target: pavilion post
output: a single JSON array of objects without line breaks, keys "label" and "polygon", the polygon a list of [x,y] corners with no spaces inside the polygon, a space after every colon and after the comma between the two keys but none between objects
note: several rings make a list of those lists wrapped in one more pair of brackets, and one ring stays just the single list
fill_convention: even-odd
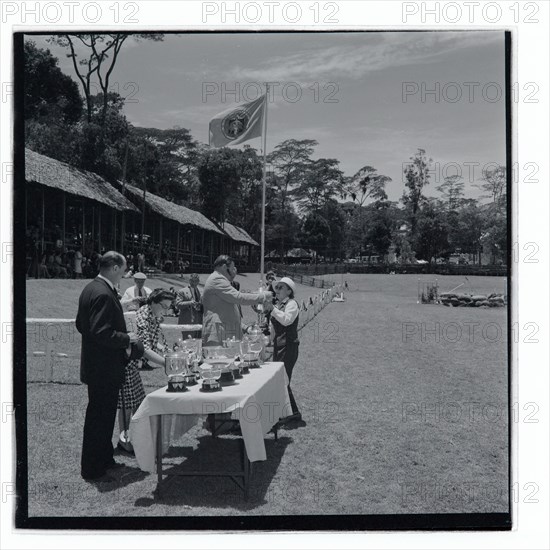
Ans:
[{"label": "pavilion post", "polygon": [[125,228],[126,223],[125,222],[125,211],[122,212],[121,222],[121,226],[120,245],[120,251],[123,255],[124,252],[125,238],[126,229]]},{"label": "pavilion post", "polygon": [[42,185],[42,212],[41,221],[42,219],[41,228],[41,250],[42,254],[44,253],[45,235],[45,198],[44,187]]},{"label": "pavilion post", "polygon": [[178,222],[177,229],[176,249],[176,268],[179,263],[179,259],[180,241],[180,225]]},{"label": "pavilion post", "polygon": [[195,233],[193,228],[191,231],[191,265],[193,265],[194,252],[195,244]]},{"label": "pavilion post", "polygon": [[113,209],[112,214],[112,225],[113,229],[112,238],[112,249],[116,251],[116,210]]},{"label": "pavilion post", "polygon": [[163,222],[162,217],[159,217],[159,261],[162,265],[163,242]]},{"label": "pavilion post", "polygon": [[210,265],[214,264],[213,263],[213,255],[214,239],[214,235],[215,234],[211,233],[210,246]]},{"label": "pavilion post", "polygon": [[[91,231],[92,245],[95,249],[95,211],[96,209],[94,205],[92,205],[92,222]],[[100,249],[98,249],[98,252],[100,252]]]},{"label": "pavilion post", "polygon": [[117,210],[113,209],[112,216],[112,250],[116,250],[117,235],[117,231],[116,222],[117,222],[116,217],[116,211]]},{"label": "pavilion post", "polygon": [[62,196],[62,233],[63,247],[66,251],[67,248],[66,244],[66,195],[63,191]]},{"label": "pavilion post", "polygon": [[99,207],[98,212],[98,244],[99,250],[101,253],[101,207]]},{"label": "pavilion post", "polygon": [[204,263],[204,255],[205,247],[204,243],[205,239],[205,232],[206,231],[202,230],[202,234],[201,251],[201,265],[205,264]]},{"label": "pavilion post", "polygon": [[82,250],[83,248],[82,253],[85,254],[84,249],[85,251],[85,202],[83,199],[82,204]]}]

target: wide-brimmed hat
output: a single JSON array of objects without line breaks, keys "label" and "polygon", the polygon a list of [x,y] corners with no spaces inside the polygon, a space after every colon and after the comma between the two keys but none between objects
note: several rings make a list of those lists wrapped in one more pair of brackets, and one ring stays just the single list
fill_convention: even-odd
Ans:
[{"label": "wide-brimmed hat", "polygon": [[283,283],[287,285],[293,292],[296,292],[296,286],[294,282],[291,278],[287,277],[283,277],[278,281],[277,280],[276,285]]}]

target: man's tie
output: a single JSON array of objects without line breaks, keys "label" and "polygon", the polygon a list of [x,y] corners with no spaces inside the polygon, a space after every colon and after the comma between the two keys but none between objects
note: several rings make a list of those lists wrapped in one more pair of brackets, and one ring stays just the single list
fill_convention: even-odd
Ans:
[{"label": "man's tie", "polygon": [[140,287],[138,290],[138,297],[142,297],[143,296],[142,291],[142,290]]}]

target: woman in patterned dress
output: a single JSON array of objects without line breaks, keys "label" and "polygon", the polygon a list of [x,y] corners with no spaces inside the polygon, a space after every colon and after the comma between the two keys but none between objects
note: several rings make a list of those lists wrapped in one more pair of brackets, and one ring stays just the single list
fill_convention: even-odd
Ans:
[{"label": "woman in patterned dress", "polygon": [[[136,313],[136,332],[139,340],[143,343],[145,350],[142,361],[147,365],[151,362],[161,366],[165,365],[163,354],[169,349],[160,327],[163,315],[169,310],[172,303],[175,298],[174,294],[164,289],[157,288],[148,296],[147,301]],[[136,411],[145,397],[145,392],[138,368],[139,360],[132,360],[126,365],[125,378],[118,400],[120,436],[117,448],[132,454],[134,449],[129,441],[129,435],[126,429],[132,416]]]}]

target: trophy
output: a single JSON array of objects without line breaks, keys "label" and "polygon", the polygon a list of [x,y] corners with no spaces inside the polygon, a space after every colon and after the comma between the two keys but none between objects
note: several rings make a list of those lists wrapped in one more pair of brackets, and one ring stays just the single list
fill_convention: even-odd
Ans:
[{"label": "trophy", "polygon": [[241,343],[243,366],[243,373],[248,373],[250,368],[260,368],[260,355],[263,349],[262,342],[262,333],[260,329],[253,327],[250,334],[246,335]]},{"label": "trophy", "polygon": [[243,373],[242,364],[240,360],[242,352],[241,351],[241,340],[236,340],[234,336],[230,339],[223,340],[224,348],[226,348],[229,356],[232,358],[232,362],[229,367],[233,373],[234,379],[238,379],[242,378]]},{"label": "trophy", "polygon": [[188,374],[188,357],[186,352],[178,351],[167,352],[164,356],[165,362],[165,372],[168,378],[168,383],[167,392],[183,392],[187,391],[186,382],[186,377]]},{"label": "trophy", "polygon": [[204,360],[202,364],[199,368],[203,382],[201,391],[220,391],[222,385],[228,385],[234,383],[234,377],[230,367],[233,362],[227,349],[220,346],[209,346],[203,348]]}]

